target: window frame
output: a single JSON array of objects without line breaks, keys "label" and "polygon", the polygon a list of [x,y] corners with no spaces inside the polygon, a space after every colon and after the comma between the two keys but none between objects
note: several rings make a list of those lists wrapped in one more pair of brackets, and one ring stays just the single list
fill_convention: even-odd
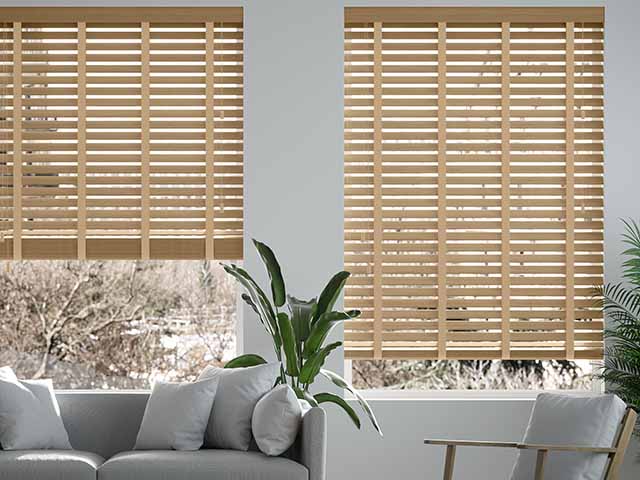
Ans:
[{"label": "window frame", "polygon": [[[482,340],[481,337],[487,333],[481,333],[483,330],[491,330],[492,334],[486,337],[495,337],[497,334],[500,337],[491,341],[495,344],[498,343],[498,352],[494,352],[495,346],[491,350],[485,350],[484,355],[478,356],[483,359],[506,359],[512,358],[513,359],[539,358],[539,359],[568,358],[592,359],[599,358],[603,349],[598,344],[602,344],[601,328],[598,325],[603,325],[604,321],[598,315],[597,309],[588,312],[589,307],[586,307],[585,292],[587,290],[584,280],[579,284],[575,279],[576,275],[573,268],[574,238],[576,229],[595,229],[594,232],[597,234],[599,223],[601,223],[600,216],[594,217],[593,227],[590,227],[588,223],[580,223],[580,227],[575,225],[576,207],[574,206],[575,198],[573,194],[568,193],[570,200],[566,200],[566,209],[569,212],[574,212],[570,215],[567,212],[566,216],[566,257],[565,263],[567,280],[562,284],[566,290],[565,298],[566,306],[556,305],[559,300],[554,298],[553,301],[546,302],[554,307],[546,307],[554,313],[540,312],[539,314],[532,315],[547,305],[543,305],[544,300],[531,300],[533,311],[527,316],[527,311],[520,315],[510,314],[508,312],[514,309],[508,305],[510,304],[510,294],[507,295],[507,306],[504,306],[505,288],[509,291],[509,281],[506,287],[504,280],[502,281],[502,309],[498,310],[498,316],[496,321],[496,312],[491,312],[493,314],[488,317],[493,324],[498,324],[498,327],[492,326],[483,329],[481,322],[463,327],[461,330],[466,330],[464,334],[455,333],[461,339],[457,341],[464,345],[465,342],[473,343],[474,346],[458,347],[460,351],[456,354],[455,347],[447,346],[448,330],[460,330],[455,328],[455,326],[446,325],[452,319],[471,318],[474,308],[469,307],[469,312],[464,312],[460,317],[443,315],[441,308],[443,303],[446,305],[447,301],[436,300],[438,310],[437,315],[434,317],[435,314],[431,311],[433,305],[425,300],[423,310],[429,310],[428,312],[414,312],[415,319],[428,319],[437,318],[437,327],[427,326],[422,327],[416,322],[414,325],[410,325],[409,318],[413,320],[411,313],[393,312],[388,319],[382,311],[382,288],[387,287],[391,292],[390,287],[402,286],[403,289],[396,289],[394,293],[389,293],[395,297],[397,294],[401,299],[402,295],[406,295],[408,299],[413,293],[401,293],[405,286],[409,289],[408,281],[402,282],[401,279],[394,279],[389,285],[381,285],[384,282],[378,278],[382,276],[382,260],[375,260],[382,258],[382,247],[376,243],[376,235],[378,236],[378,243],[382,243],[380,239],[383,236],[377,232],[377,228],[382,229],[380,226],[376,227],[376,220],[379,225],[382,223],[382,218],[388,218],[375,212],[382,211],[382,203],[379,199],[379,193],[382,192],[381,181],[376,179],[382,175],[382,163],[384,161],[380,159],[383,156],[383,136],[381,132],[383,131],[382,120],[384,120],[384,115],[382,114],[382,101],[380,99],[383,95],[382,68],[380,66],[384,60],[383,53],[386,52],[381,45],[383,34],[381,32],[385,23],[391,23],[391,28],[399,27],[398,22],[403,24],[400,26],[404,28],[417,22],[419,24],[430,23],[436,26],[436,39],[438,42],[437,58],[437,78],[438,81],[438,110],[442,110],[440,106],[442,88],[448,88],[449,85],[447,80],[443,84],[440,78],[442,71],[440,66],[443,63],[443,56],[441,52],[443,38],[447,41],[446,27],[448,22],[465,24],[465,23],[482,24],[482,23],[489,23],[495,26],[496,23],[499,28],[502,22],[502,56],[499,63],[504,64],[505,42],[507,59],[510,58],[511,41],[508,33],[505,40],[505,24],[509,32],[513,23],[518,24],[519,22],[527,25],[515,25],[516,29],[534,24],[547,28],[549,25],[546,23],[561,24],[568,31],[574,32],[570,37],[568,33],[563,45],[566,45],[567,59],[565,63],[565,57],[562,57],[563,65],[566,65],[566,71],[560,82],[549,82],[550,83],[563,83],[562,80],[567,80],[566,94],[562,97],[562,102],[565,102],[564,109],[566,110],[566,122],[572,121],[577,117],[576,111],[577,102],[575,99],[579,95],[579,91],[582,91],[581,95],[585,94],[584,87],[575,87],[574,93],[573,82],[579,77],[576,75],[578,72],[573,70],[577,70],[578,60],[576,59],[571,64],[567,58],[573,58],[575,52],[575,56],[581,55],[578,47],[578,38],[584,42],[585,37],[579,38],[577,33],[579,27],[583,31],[593,27],[592,23],[595,23],[595,27],[600,28],[604,24],[604,9],[600,7],[520,7],[517,8],[508,8],[508,7],[478,7],[478,8],[470,8],[470,7],[406,7],[406,8],[391,8],[391,7],[353,7],[345,9],[345,27],[365,28],[372,29],[372,32],[362,33],[362,38],[358,32],[349,32],[351,35],[346,37],[347,41],[350,39],[368,40],[373,42],[373,47],[367,48],[362,46],[352,49],[345,47],[345,52],[349,59],[345,60],[345,67],[351,66],[354,61],[357,63],[352,69],[345,68],[345,91],[347,92],[351,84],[361,84],[353,87],[353,93],[345,93],[345,103],[347,109],[365,106],[370,107],[366,100],[358,98],[358,95],[373,95],[373,100],[371,100],[373,106],[373,114],[367,114],[366,107],[363,115],[362,112],[355,112],[359,114],[351,116],[345,115],[345,121],[350,125],[348,128],[345,124],[345,143],[352,147],[345,146],[345,163],[347,163],[347,156],[349,156],[349,161],[355,163],[353,165],[349,164],[351,175],[357,177],[358,174],[368,172],[367,167],[373,169],[373,180],[368,183],[364,181],[359,182],[358,178],[347,178],[345,174],[345,180],[350,180],[345,182],[345,188],[355,185],[357,187],[366,185],[371,190],[372,189],[374,199],[372,202],[374,219],[372,222],[369,213],[363,208],[363,211],[355,212],[353,216],[346,214],[350,211],[346,209],[345,216],[352,225],[364,224],[368,221],[369,224],[373,223],[373,227],[357,227],[357,226],[349,226],[348,228],[345,224],[345,234],[348,231],[349,236],[345,236],[345,263],[347,263],[346,270],[355,267],[357,274],[367,275],[374,278],[368,283],[366,278],[357,278],[355,286],[351,288],[354,293],[351,295],[349,294],[349,286],[347,286],[347,297],[352,296],[354,299],[361,295],[363,298],[361,306],[358,301],[347,298],[347,304],[349,308],[359,308],[367,311],[367,315],[361,320],[359,318],[353,321],[357,326],[350,330],[348,322],[345,323],[347,334],[347,342],[351,341],[351,344],[347,344],[347,350],[350,350],[351,358],[369,359],[368,358],[382,359],[381,358],[394,358],[394,354],[398,355],[398,358],[420,358],[420,350],[417,345],[420,343],[426,344],[433,341],[434,335],[437,335],[437,345],[434,354],[434,348],[431,346],[423,346],[422,349],[428,350],[425,355],[430,355],[423,358],[433,358],[435,355],[437,358],[475,358],[471,356],[474,353],[472,350],[475,348],[478,349],[482,355],[481,344],[490,340]],[[562,188],[568,192],[573,192],[582,186],[580,183],[574,189],[576,173],[571,173],[571,177],[569,177],[569,172],[574,172],[574,165],[578,162],[572,159],[575,156],[577,157],[579,150],[590,152],[595,152],[597,149],[581,148],[576,144],[575,148],[573,147],[575,140],[589,138],[585,136],[579,136],[573,127],[567,127],[564,131],[566,132],[566,186],[563,184]],[[519,249],[512,246],[506,249],[502,248],[502,260],[497,261],[507,265],[507,272],[510,270],[509,263],[512,262],[535,262],[531,253],[546,252],[548,250],[554,254],[557,248],[542,249],[534,247],[530,248],[522,248],[531,258],[530,260],[514,260],[513,258],[509,261],[504,259],[513,254],[513,251]],[[438,292],[436,298],[446,298],[448,295],[446,291],[446,280],[444,282],[439,279],[437,285],[429,284],[426,278],[419,285],[410,285],[415,287],[414,290],[426,291],[428,287],[434,287]],[[388,350],[383,353],[384,345],[382,322],[385,320],[405,320],[407,323],[403,329],[402,325],[390,326],[389,329],[384,331],[390,333],[387,348]],[[524,320],[518,326],[511,326],[505,329],[505,323],[510,324],[512,320],[518,320],[521,315],[523,319],[538,319],[538,315],[542,320],[556,321],[555,327],[540,324],[526,323]],[[373,128],[372,138],[373,153],[364,151],[372,149],[366,147],[358,148],[356,141],[365,140],[366,133],[355,129]],[[372,81],[357,81],[350,78],[350,81],[347,82],[347,73],[353,75],[361,74],[366,71],[365,75],[373,72],[373,85],[364,85]],[[345,204],[347,200],[353,200],[347,205],[348,208],[356,209],[365,205],[364,198],[348,199],[347,195],[367,195],[367,194],[351,193],[345,195]],[[598,256],[601,257],[601,251],[593,249],[593,246],[583,247],[581,250],[575,249],[578,253],[593,252],[592,257],[595,258],[593,268],[596,270],[597,264],[601,264],[601,260],[598,263]],[[452,253],[441,245],[438,248],[437,272],[440,272],[441,264],[444,262],[445,266],[450,260],[443,260],[442,257]],[[546,340],[542,337],[549,338],[547,332],[554,331],[564,337],[562,346],[552,345],[559,342],[561,339]],[[395,249],[391,247],[390,252],[385,252],[391,254],[400,252],[404,246],[404,250],[421,250],[419,245],[415,248],[409,248],[410,245],[401,245]],[[359,52],[368,55],[364,57],[366,60],[359,60],[360,62],[374,62],[370,72],[365,66],[358,64]],[[462,299],[457,299],[453,310],[463,310],[473,302],[466,303]],[[353,158],[367,158],[367,155],[373,157],[373,167],[357,164],[357,162],[365,162],[369,160],[353,160]],[[373,127],[357,127],[359,125],[359,117],[374,117],[372,122],[369,118],[365,118],[368,123],[373,124]],[[512,83],[515,85],[518,82],[502,81],[502,96],[504,96],[505,82],[508,95]],[[404,72],[405,70],[409,71],[408,67],[400,68],[396,63],[391,67],[390,72]],[[438,177],[438,210],[441,209],[439,198],[442,197],[441,190],[443,186],[439,184],[444,183]],[[444,229],[440,226],[442,214],[438,214],[438,242],[441,243],[441,231]],[[445,113],[444,118],[438,113],[438,128],[442,130],[442,123],[448,119]],[[529,227],[517,227],[505,228],[504,214],[502,219],[502,232],[506,231],[508,232],[513,228],[529,228]],[[507,160],[511,155],[511,151],[514,150],[518,153],[527,149],[507,148]],[[410,332],[405,333],[403,330],[420,330],[420,333],[414,333],[415,339],[409,339]],[[588,76],[586,81],[582,80],[582,84],[597,84],[598,87],[602,87],[597,79],[590,83]],[[520,300],[515,309],[526,310],[524,306],[529,304]],[[601,135],[603,126],[575,127],[599,130]],[[490,285],[495,286],[496,279],[492,277],[493,283],[490,282],[476,282],[479,285]],[[467,297],[489,295],[488,293],[468,293]],[[575,291],[580,290],[579,296],[581,297],[577,303],[573,300]],[[441,175],[441,165],[443,162],[446,164],[448,161],[439,159],[438,174]],[[439,142],[437,149],[438,150],[438,157],[443,157],[442,148]],[[347,248],[347,239],[354,244],[361,242],[351,248]],[[592,59],[586,60],[583,53],[579,61],[583,64]],[[580,216],[579,219],[583,221],[590,218],[590,214]],[[390,82],[388,86],[385,82],[384,87],[393,86],[392,83],[407,83],[406,81]],[[367,228],[373,232],[368,231],[359,233],[358,228]],[[540,212],[533,212],[529,220],[537,220],[535,214]],[[586,48],[590,45],[583,46],[586,50],[598,50],[597,43],[595,48]],[[393,275],[395,272],[392,267],[388,268],[390,273],[386,273],[387,275]],[[408,345],[410,341],[416,344],[415,350],[411,350],[412,347]],[[537,115],[515,115],[516,117],[533,117]],[[529,282],[531,285],[546,285],[545,283]],[[411,304],[416,311],[418,308],[417,304],[413,305],[420,300],[414,300],[414,304]],[[483,311],[477,314],[478,319],[483,319]],[[398,342],[397,352],[394,353],[394,342]],[[503,156],[502,162],[504,163],[504,133],[502,138],[503,143]],[[541,293],[532,293],[531,298],[542,295]],[[408,36],[408,38],[423,38],[414,33],[414,36]],[[429,248],[423,247],[425,251],[422,253],[427,256]],[[437,268],[429,263],[427,270]],[[388,310],[393,310],[396,304],[386,307]],[[578,323],[575,318],[577,310],[580,315],[577,319],[581,321]],[[502,116],[503,120],[502,128],[504,128],[504,114],[490,116]],[[507,122],[510,122],[510,117],[514,115],[506,114]],[[589,272],[589,276],[598,277],[598,274]],[[349,100],[355,97],[357,99],[347,103],[347,98],[350,95]],[[398,105],[409,105],[408,99],[404,103],[398,103]],[[502,180],[502,197],[504,194],[504,180]],[[525,38],[530,43],[535,41],[522,36],[518,38]],[[504,243],[505,241],[509,242],[509,235],[507,235],[507,240],[504,240],[504,237],[500,241]],[[533,331],[526,339],[524,337],[528,331]],[[558,228],[558,227],[538,227],[539,229]],[[569,78],[572,80],[571,90],[569,90]],[[593,184],[601,184],[594,177]],[[530,128],[557,128],[557,127],[540,127],[540,126]],[[426,293],[415,293],[415,295],[431,295]],[[564,315],[564,309],[573,313]],[[440,133],[438,133],[438,142],[442,141]],[[403,183],[401,182],[391,182],[390,186],[395,187],[394,183]],[[528,285],[526,282],[518,283],[516,285]],[[507,134],[506,141],[510,141],[510,134]],[[498,286],[497,286],[498,291],[500,288],[500,280],[497,280]],[[393,52],[392,49],[388,53],[390,59]],[[527,103],[516,103],[516,105],[528,105]],[[598,166],[593,167],[593,171],[597,172]],[[532,232],[536,232],[535,227],[530,227]],[[411,167],[405,167],[407,171],[412,171]],[[579,262],[590,262],[590,260],[579,260]],[[513,108],[508,102],[506,108]],[[511,219],[509,214],[506,217],[508,222]],[[514,330],[518,331],[514,336],[511,331]],[[576,45],[574,47],[573,37],[575,36]],[[507,189],[510,188],[509,180],[507,181]],[[425,150],[424,148],[415,148],[414,150]],[[424,47],[415,48],[415,50],[422,50]],[[444,72],[448,73],[448,67],[445,67]],[[448,134],[445,134],[445,141],[448,140]],[[480,149],[481,150],[495,150],[490,148]],[[553,49],[540,48],[541,51]],[[558,260],[549,260],[548,262],[558,262]],[[554,293],[549,295],[556,297],[558,294]],[[540,349],[544,349],[545,352],[540,354]],[[502,109],[504,112],[505,106],[503,101]],[[584,120],[584,111],[580,111]],[[541,148],[534,148],[534,150],[545,150]],[[569,178],[573,178],[574,182],[569,182]],[[350,188],[350,191],[356,191],[356,188]],[[423,70],[418,69],[417,71],[432,71],[423,69]],[[598,160],[581,160],[598,162]],[[467,332],[475,332],[473,336]],[[468,27],[473,30],[473,24]],[[405,38],[396,36],[390,38]],[[557,148],[550,148],[550,150],[558,150]],[[363,154],[362,157],[358,157],[357,154]],[[390,173],[396,173],[393,168]],[[600,213],[604,214],[602,206]],[[387,214],[389,217],[395,217],[391,214]],[[522,218],[527,218],[527,215],[522,215]],[[504,275],[504,267],[502,267],[502,274]],[[555,281],[549,284],[555,286]],[[405,302],[408,308],[410,302]],[[554,214],[546,215],[551,218]],[[453,250],[453,253],[458,253],[456,249]],[[400,273],[401,267],[396,268]],[[586,38],[600,38],[588,36]],[[545,38],[544,36],[531,38]],[[404,57],[402,61],[409,61]],[[597,68],[604,68],[599,64]],[[426,150],[433,150],[433,148],[426,148]],[[520,193],[519,195],[533,195]],[[457,295],[465,295],[464,293],[458,293]],[[501,74],[504,75],[504,66]],[[416,118],[418,115],[409,115]],[[529,343],[530,346],[521,346]],[[514,182],[527,184],[527,182]],[[393,204],[395,207],[399,200]],[[408,214],[407,217],[415,219]],[[543,288],[537,287],[541,292]],[[502,349],[502,355],[500,355],[500,348]],[[590,121],[591,115],[587,114]],[[485,300],[486,305],[491,305]],[[477,302],[482,306],[482,301]],[[444,25],[445,33],[442,33]],[[601,48],[602,40],[599,40]],[[449,185],[445,185],[444,188],[448,188]],[[415,218],[421,217],[415,214]],[[503,310],[506,308],[506,316]],[[524,157],[527,162],[531,161]],[[349,261],[346,256],[350,255]],[[486,83],[497,83],[492,81]],[[534,83],[534,82],[523,82],[523,83]],[[403,117],[408,115],[397,115]],[[525,223],[536,223],[535,221]],[[447,49],[444,49],[445,56]],[[501,73],[498,68],[498,75]],[[388,103],[391,106],[396,104]],[[599,138],[595,135],[592,138]],[[362,235],[362,238],[358,238],[359,235]],[[421,290],[416,287],[423,287]],[[518,351],[518,348],[525,351]],[[597,108],[602,109],[602,105]],[[394,148],[389,148],[389,150],[394,150]],[[597,194],[592,194],[595,198]],[[575,335],[574,332],[580,330]],[[520,346],[516,342],[521,342]],[[468,284],[474,283],[467,281]],[[371,327],[366,326],[370,323]],[[511,337],[515,338],[512,342]],[[483,38],[492,38],[492,37],[483,37]],[[520,51],[520,57],[523,56]],[[571,57],[568,56],[571,51]],[[584,70],[581,73],[584,76]],[[587,70],[591,72],[596,70]],[[571,163],[568,158],[571,157]],[[402,218],[403,215],[397,215]],[[490,249],[493,252],[495,248]],[[444,256],[441,251],[444,250]],[[393,260],[387,260],[392,263]],[[448,269],[445,267],[445,273]],[[481,248],[475,249],[480,251]],[[371,256],[374,261],[370,260]],[[596,338],[599,333],[600,337]],[[581,104],[584,108],[585,104]],[[400,148],[396,150],[404,150]],[[604,154],[596,154],[601,156]],[[495,182],[487,182],[487,183],[495,183]],[[429,322],[421,322],[421,323],[429,323]],[[498,333],[494,333],[497,329]],[[455,106],[459,103],[454,103]],[[585,204],[588,204],[588,199]],[[459,215],[460,218],[464,215]],[[527,258],[525,255],[522,258]],[[420,260],[415,260],[416,263]],[[594,282],[599,282],[592,279]],[[532,328],[532,325],[537,328]],[[421,338],[421,333],[424,333]],[[552,36],[550,38],[557,38]],[[351,40],[353,42],[358,40]],[[543,60],[536,60],[542,62]],[[427,83],[434,83],[434,82],[427,82]],[[557,95],[557,94],[550,94],[550,95]],[[357,291],[362,293],[355,293]],[[370,248],[371,244],[374,245]],[[571,47],[569,43],[571,41]],[[472,229],[476,227],[470,227]],[[442,274],[438,278],[442,277]],[[502,326],[499,325],[502,322]]]},{"label": "window frame", "polygon": [[[513,400],[534,400],[541,393],[569,394],[579,396],[586,396],[605,393],[605,384],[600,378],[594,377],[591,385],[591,389],[587,390],[566,389],[562,390],[542,390],[538,389],[526,390],[468,390],[454,389],[450,390],[386,389],[358,389],[358,393],[368,400],[378,401],[393,400],[493,400]],[[352,385],[352,360],[344,359],[344,379]],[[350,392],[345,391],[346,399],[356,399]],[[597,361],[590,362],[594,368],[600,365]]]}]

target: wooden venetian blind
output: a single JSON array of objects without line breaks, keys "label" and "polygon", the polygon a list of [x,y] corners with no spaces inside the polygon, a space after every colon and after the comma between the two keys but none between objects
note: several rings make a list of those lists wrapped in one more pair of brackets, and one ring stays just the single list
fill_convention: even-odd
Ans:
[{"label": "wooden venetian blind", "polygon": [[591,287],[602,283],[603,265],[603,8],[347,8],[345,32],[345,268],[354,273],[346,292],[346,306],[363,310],[363,316],[346,324],[346,355],[353,359],[587,359],[602,357],[602,313],[594,304]]},{"label": "wooden venetian blind", "polygon": [[0,152],[0,257],[16,259],[56,258],[153,259],[242,259],[243,211],[243,33],[242,8],[0,8],[0,85],[2,102]]}]

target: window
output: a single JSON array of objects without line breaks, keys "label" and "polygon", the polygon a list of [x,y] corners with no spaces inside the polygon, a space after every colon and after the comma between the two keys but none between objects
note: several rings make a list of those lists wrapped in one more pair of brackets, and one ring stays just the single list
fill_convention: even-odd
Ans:
[{"label": "window", "polygon": [[241,8],[2,8],[0,30],[0,259],[5,259],[0,276],[3,294],[0,303],[0,364],[11,364],[23,378],[52,377],[57,388],[147,388],[154,378],[169,380],[193,379],[206,363],[220,363],[235,353],[235,287],[212,259],[242,260],[243,212],[243,24]]},{"label": "window", "polygon": [[603,8],[347,8],[345,18],[345,268],[354,273],[346,292],[346,306],[363,310],[363,317],[346,323],[346,358],[372,365],[421,363],[426,369],[439,360],[470,361],[553,364],[598,359],[603,355],[602,314],[592,299],[592,286],[602,284],[603,258]]},{"label": "window", "polygon": [[0,217],[3,259],[237,259],[242,257],[243,57],[242,8],[45,8],[2,8],[1,33],[2,139],[0,143]]},{"label": "window", "polygon": [[51,378],[58,389],[147,389],[153,380],[178,381],[194,380],[206,365],[223,363],[235,355],[236,286],[219,265],[209,261],[147,261],[55,260],[39,261],[4,262],[0,267],[0,287],[3,293],[0,299],[0,365],[11,365],[21,378]]}]

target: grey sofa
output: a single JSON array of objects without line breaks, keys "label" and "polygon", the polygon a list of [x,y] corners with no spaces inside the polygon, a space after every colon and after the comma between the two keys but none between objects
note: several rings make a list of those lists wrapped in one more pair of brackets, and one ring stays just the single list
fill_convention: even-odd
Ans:
[{"label": "grey sofa", "polygon": [[80,392],[57,394],[62,416],[72,444],[77,450],[69,451],[52,450],[32,451],[0,451],[0,480],[232,480],[325,480],[326,444],[326,420],[324,410],[314,407],[304,415],[298,440],[288,453],[280,457],[269,457],[254,449],[247,452],[206,449],[195,452],[155,451],[131,451],[143,416],[148,394],[111,392],[105,393]]}]

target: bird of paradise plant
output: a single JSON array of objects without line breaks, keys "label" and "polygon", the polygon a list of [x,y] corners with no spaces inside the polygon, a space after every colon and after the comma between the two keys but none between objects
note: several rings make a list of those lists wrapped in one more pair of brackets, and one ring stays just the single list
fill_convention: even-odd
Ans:
[{"label": "bird of paradise plant", "polygon": [[[343,344],[339,341],[326,344],[327,339],[334,328],[346,320],[358,317],[361,311],[356,310],[342,311],[333,309],[351,273],[344,271],[338,272],[329,281],[319,296],[310,300],[300,300],[287,294],[283,275],[275,254],[266,244],[252,240],[266,268],[270,279],[271,300],[253,278],[242,268],[233,264],[223,266],[226,272],[235,278],[245,289],[242,298],[252,309],[271,338],[276,357],[281,364],[281,370],[277,383],[290,385],[299,399],[305,400],[313,406],[328,402],[336,405],[346,412],[357,428],[361,427],[360,418],[351,405],[340,396],[329,392],[311,394],[310,389],[319,376],[324,377],[337,386],[350,392],[365,413],[376,430],[382,435],[381,429],[371,407],[366,401],[346,380],[336,373],[324,368],[325,361],[332,352]],[[226,363],[225,368],[247,367],[267,363],[263,357],[253,354],[244,354]]]}]

